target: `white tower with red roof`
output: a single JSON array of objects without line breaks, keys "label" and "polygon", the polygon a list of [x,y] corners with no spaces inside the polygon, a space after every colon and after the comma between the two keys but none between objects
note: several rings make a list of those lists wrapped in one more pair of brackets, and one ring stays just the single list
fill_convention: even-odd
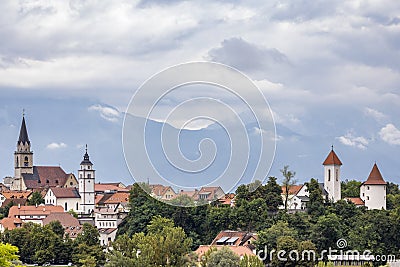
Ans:
[{"label": "white tower with red roof", "polygon": [[323,163],[324,167],[324,187],[325,189],[328,193],[328,197],[330,201],[335,202],[341,199],[341,188],[340,169],[342,164],[340,160],[334,151],[332,145],[332,149]]},{"label": "white tower with red roof", "polygon": [[375,163],[371,171],[367,180],[361,185],[360,190],[360,198],[364,201],[365,205],[368,209],[386,209],[386,183],[381,174],[376,163]]}]

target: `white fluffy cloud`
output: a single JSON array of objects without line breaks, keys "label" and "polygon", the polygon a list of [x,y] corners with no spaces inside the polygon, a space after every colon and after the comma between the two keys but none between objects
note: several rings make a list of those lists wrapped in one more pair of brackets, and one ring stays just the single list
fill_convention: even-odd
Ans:
[{"label": "white fluffy cloud", "polygon": [[99,113],[102,118],[111,122],[117,122],[120,116],[120,112],[114,108],[110,107],[103,106],[99,104],[95,105],[93,105],[88,108],[89,111],[95,111],[99,112]]},{"label": "white fluffy cloud", "polygon": [[381,139],[389,144],[394,145],[400,145],[400,130],[397,128],[392,124],[387,124],[386,126],[382,128],[379,132]]},{"label": "white fluffy cloud", "polygon": [[66,148],[67,146],[68,145],[62,142],[59,143],[53,142],[49,144],[45,147],[48,149],[54,150],[57,149]]},{"label": "white fluffy cloud", "polygon": [[368,139],[362,136],[353,136],[355,135],[351,132],[349,132],[344,135],[337,138],[342,144],[349,146],[355,147],[363,150],[367,148],[367,146],[369,143]]}]

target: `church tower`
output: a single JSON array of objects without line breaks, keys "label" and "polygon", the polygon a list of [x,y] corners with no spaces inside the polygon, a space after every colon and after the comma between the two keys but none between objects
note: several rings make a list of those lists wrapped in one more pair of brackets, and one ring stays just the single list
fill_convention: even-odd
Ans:
[{"label": "church tower", "polygon": [[95,203],[95,192],[94,188],[95,184],[95,170],[93,169],[93,165],[89,158],[87,150],[87,144],[86,149],[83,160],[80,164],[80,168],[78,171],[79,189],[79,193],[81,197],[80,209],[84,214],[89,214],[94,211]]},{"label": "church tower", "polygon": [[14,179],[11,188],[13,190],[25,190],[26,188],[23,179],[22,174],[33,174],[33,153],[31,150],[31,144],[28,135],[25,119],[23,114],[22,122],[20,130],[19,138],[17,142],[17,148],[14,154],[14,164],[15,168]]},{"label": "church tower", "polygon": [[323,163],[324,167],[324,189],[328,192],[328,196],[329,200],[335,202],[341,199],[341,188],[340,169],[342,164],[340,160],[334,151],[332,145],[332,149]]}]

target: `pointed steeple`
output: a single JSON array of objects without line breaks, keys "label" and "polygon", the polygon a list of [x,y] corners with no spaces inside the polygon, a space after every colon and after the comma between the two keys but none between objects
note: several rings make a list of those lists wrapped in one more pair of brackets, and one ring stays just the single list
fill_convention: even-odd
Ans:
[{"label": "pointed steeple", "polygon": [[342,165],[342,163],[336,154],[333,149],[333,145],[332,148],[330,152],[327,157],[323,163],[323,165]]},{"label": "pointed steeple", "polygon": [[17,143],[19,144],[21,143],[25,144],[26,143],[30,144],[30,143],[27,130],[26,127],[26,125],[24,115],[23,116],[22,123],[21,125],[19,138]]},{"label": "pointed steeple", "polygon": [[371,185],[385,185],[386,183],[383,178],[380,172],[376,163],[375,163],[372,169],[366,182],[364,182],[364,184]]},{"label": "pointed steeple", "polygon": [[85,152],[83,162],[82,160],[81,165],[93,165],[89,158],[87,146],[87,143],[86,145]]}]

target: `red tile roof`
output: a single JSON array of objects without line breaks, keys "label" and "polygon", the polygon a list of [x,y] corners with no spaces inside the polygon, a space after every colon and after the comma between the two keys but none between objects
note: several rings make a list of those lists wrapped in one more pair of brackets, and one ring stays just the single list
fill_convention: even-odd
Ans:
[{"label": "red tile roof", "polygon": [[[293,185],[289,187],[289,195],[297,195],[297,194],[301,189],[304,186],[302,185]],[[285,194],[286,190],[286,187],[284,186],[281,187],[282,190],[282,194]]]},{"label": "red tile roof", "polygon": [[63,186],[67,180],[69,175],[65,173],[65,172],[61,167],[57,166],[33,166],[33,174],[23,174],[24,181],[27,188],[32,189],[38,188],[49,187]]},{"label": "red tile roof", "polygon": [[342,165],[342,163],[336,154],[333,149],[332,149],[323,163],[323,165]]},{"label": "red tile roof", "polygon": [[129,190],[125,188],[122,188],[118,186],[112,184],[108,184],[96,183],[95,186],[95,191],[98,192],[114,191],[119,192],[129,192]]},{"label": "red tile roof", "polygon": [[364,206],[365,204],[363,200],[361,198],[357,197],[346,197],[348,198],[344,198],[348,201],[353,203],[358,206]]},{"label": "red tile roof", "polygon": [[46,225],[53,221],[59,221],[64,228],[66,234],[68,234],[72,238],[76,238],[77,235],[82,232],[82,227],[80,224],[78,219],[74,217],[70,214],[66,212],[55,212],[50,214],[45,218],[43,220],[43,225]]},{"label": "red tile roof", "polygon": [[80,193],[79,195],[78,189],[74,188],[67,188],[53,187],[55,188],[50,188],[50,189],[57,198],[80,198]]},{"label": "red tile roof", "polygon": [[383,178],[378,168],[376,163],[375,163],[366,182],[364,182],[364,184],[371,185],[386,185],[386,183]]},{"label": "red tile roof", "polygon": [[22,207],[15,206],[11,207],[9,211],[9,217],[13,218],[22,215],[48,215],[54,212],[64,212],[64,207],[60,206],[40,205],[38,206],[20,206]]},{"label": "red tile roof", "polygon": [[12,230],[22,225],[22,220],[18,218],[13,218],[7,217],[9,218],[3,218],[0,222],[4,229]]},{"label": "red tile roof", "polygon": [[105,204],[125,203],[127,203],[129,200],[130,193],[122,192],[118,192],[114,194],[111,197],[104,201]]},{"label": "red tile roof", "polygon": [[200,245],[200,246],[195,252],[198,256],[198,260],[201,260],[202,256],[212,247],[214,247],[218,250],[222,248],[222,247],[226,247],[230,249],[237,255],[240,257],[242,257],[246,255],[250,256],[252,255],[254,256],[255,255],[252,250],[248,247],[244,246],[224,246],[216,245],[218,246],[204,245]]},{"label": "red tile roof", "polygon": [[226,193],[224,197],[223,195],[223,197],[219,199],[220,203],[224,205],[233,205],[234,203],[235,194],[233,193],[228,193],[227,195]]},{"label": "red tile roof", "polygon": [[27,199],[32,193],[32,191],[5,191],[1,193],[6,199]]}]

